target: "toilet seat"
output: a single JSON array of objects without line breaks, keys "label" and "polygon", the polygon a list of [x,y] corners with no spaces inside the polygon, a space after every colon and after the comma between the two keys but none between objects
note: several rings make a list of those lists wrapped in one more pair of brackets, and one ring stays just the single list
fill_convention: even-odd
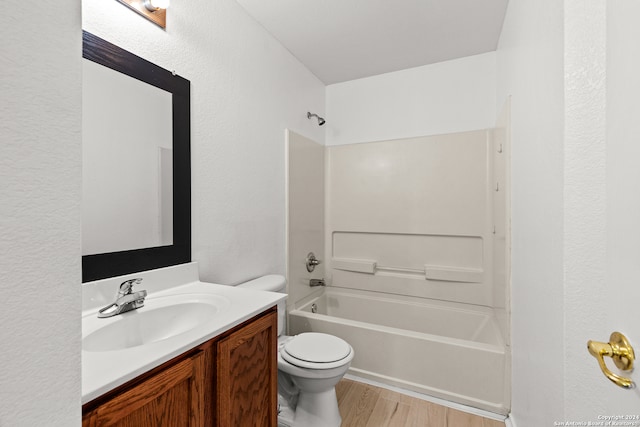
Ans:
[{"label": "toilet seat", "polygon": [[295,366],[310,369],[329,369],[341,366],[350,361],[349,357],[353,351],[350,345],[345,341],[332,335],[320,333],[302,333],[291,338],[281,345],[280,349],[280,353],[283,359]]}]

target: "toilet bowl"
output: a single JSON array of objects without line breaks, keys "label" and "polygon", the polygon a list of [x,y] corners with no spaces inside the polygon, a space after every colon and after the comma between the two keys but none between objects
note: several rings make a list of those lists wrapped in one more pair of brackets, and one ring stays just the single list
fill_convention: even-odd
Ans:
[{"label": "toilet bowl", "polygon": [[[341,423],[335,390],[335,386],[347,371],[354,356],[353,348],[345,341],[333,335],[309,332],[293,336],[286,336],[282,334],[284,330],[284,303],[278,306],[278,382],[279,406],[278,425],[285,427],[339,427]],[[285,277],[274,275],[266,276],[238,285],[245,288],[273,291],[283,291],[286,284]]]},{"label": "toilet bowl", "polygon": [[323,426],[340,427],[341,419],[338,409],[335,386],[347,371],[354,356],[354,352],[350,345],[340,338],[331,335],[318,333],[303,333],[293,337],[279,337],[278,352],[279,394],[284,398],[288,408],[282,408],[283,402],[281,398],[281,425],[318,427]]}]

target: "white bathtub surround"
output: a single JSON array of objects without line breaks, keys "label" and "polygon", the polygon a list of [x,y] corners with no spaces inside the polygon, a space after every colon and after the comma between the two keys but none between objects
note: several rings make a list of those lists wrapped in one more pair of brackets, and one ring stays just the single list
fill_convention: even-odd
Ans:
[{"label": "white bathtub surround", "polygon": [[507,346],[511,344],[510,321],[511,299],[511,181],[511,101],[510,96],[504,103],[492,133],[492,144],[491,153],[488,157],[492,174],[492,182],[501,190],[492,192],[491,216],[493,220],[492,243],[493,302],[493,308]]},{"label": "white bathtub surround", "polygon": [[[316,331],[340,336],[354,347],[356,354],[350,373],[502,414],[508,413],[510,407],[509,288],[509,215],[507,207],[509,148],[509,108],[506,104],[496,128],[451,134],[325,147],[325,252],[322,266],[328,288],[324,294],[308,289],[309,274],[290,252],[290,264],[302,272],[291,285],[291,293],[299,284],[302,291],[289,306],[289,333]],[[288,189],[291,199],[304,200],[301,194],[316,183],[307,174],[299,173]],[[306,170],[313,156],[300,150],[293,155],[289,146],[289,170]],[[310,236],[308,222],[290,223],[288,239],[295,244]],[[316,148],[317,164],[321,146],[308,142]],[[318,233],[316,228],[312,241],[317,244]],[[318,203],[317,195],[306,203]]]},{"label": "white bathtub surround", "polygon": [[[287,129],[285,133],[286,167],[286,240],[287,248],[286,252],[287,288],[288,297],[287,302],[287,307],[292,308],[297,303],[311,295],[315,295],[321,292],[322,288],[310,288],[309,279],[324,279],[325,263],[324,233],[325,217],[325,166],[324,162],[325,152],[324,146],[312,140]],[[311,273],[306,270],[305,260],[309,252],[313,252],[321,262]]]},{"label": "white bathtub surround", "polygon": [[[398,140],[327,147],[327,197],[328,211],[326,241],[327,249],[325,271],[331,285],[336,286],[482,305],[489,307],[494,305],[492,250],[493,225],[492,202],[497,184],[493,182],[489,158],[492,154],[491,131],[478,131]],[[369,271],[362,270],[367,262]]]}]

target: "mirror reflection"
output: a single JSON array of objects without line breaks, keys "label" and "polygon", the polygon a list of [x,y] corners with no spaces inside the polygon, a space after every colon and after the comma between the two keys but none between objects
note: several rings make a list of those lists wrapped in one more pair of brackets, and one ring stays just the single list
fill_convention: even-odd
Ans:
[{"label": "mirror reflection", "polygon": [[86,255],[167,245],[173,244],[172,125],[172,94],[128,76],[84,59],[83,64],[83,167],[82,254]]}]

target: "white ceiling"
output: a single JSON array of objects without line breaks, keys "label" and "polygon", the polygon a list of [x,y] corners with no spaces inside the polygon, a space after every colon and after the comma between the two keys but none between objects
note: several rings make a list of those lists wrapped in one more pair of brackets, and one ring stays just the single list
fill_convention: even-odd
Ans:
[{"label": "white ceiling", "polygon": [[244,8],[325,84],[330,84],[448,60],[496,50],[508,0],[237,0]]}]

